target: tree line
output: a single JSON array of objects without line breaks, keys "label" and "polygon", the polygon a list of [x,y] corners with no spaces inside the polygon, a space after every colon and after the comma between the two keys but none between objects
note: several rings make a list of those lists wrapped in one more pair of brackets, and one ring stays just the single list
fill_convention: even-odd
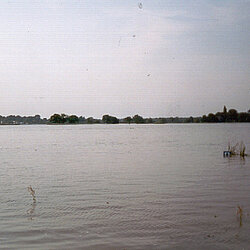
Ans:
[{"label": "tree line", "polygon": [[40,115],[30,116],[11,115],[5,117],[0,115],[0,125],[6,125],[10,124],[13,125],[30,124],[46,124],[48,123],[48,119],[46,118],[41,118]]},{"label": "tree line", "polygon": [[40,115],[30,116],[18,116],[12,115],[5,117],[0,115],[0,125],[6,125],[10,124],[14,125],[27,124],[113,124],[124,123],[131,124],[129,123],[142,124],[154,124],[177,123],[208,123],[231,122],[250,122],[250,109],[246,112],[239,112],[235,109],[231,109],[227,110],[226,106],[224,106],[223,111],[215,113],[216,114],[210,113],[208,115],[204,115],[200,117],[170,117],[166,118],[162,117],[156,118],[144,118],[138,114],[131,117],[131,116],[119,119],[119,118],[107,114],[103,115],[102,119],[98,119],[91,117],[86,118],[83,116],[72,115],[60,114],[53,114],[49,119],[45,118],[41,118]]},{"label": "tree line", "polygon": [[229,109],[228,112],[226,107],[225,105],[222,112],[218,112],[214,114],[212,113],[207,114],[209,115],[203,115],[201,118],[201,122],[215,122],[213,123],[222,122],[250,122],[250,110],[247,111],[249,112],[239,112],[235,109]]}]

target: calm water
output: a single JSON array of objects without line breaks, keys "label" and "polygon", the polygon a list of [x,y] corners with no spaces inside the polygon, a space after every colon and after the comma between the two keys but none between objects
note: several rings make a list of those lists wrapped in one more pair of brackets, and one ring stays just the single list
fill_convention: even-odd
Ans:
[{"label": "calm water", "polygon": [[[250,249],[250,156],[243,160],[239,157],[223,158],[222,153],[227,147],[228,141],[236,142],[243,140],[246,145],[247,153],[250,153],[250,124],[189,124],[184,125],[88,125],[66,126],[0,126],[0,249],[188,249],[214,248],[219,249]],[[36,192],[37,201],[35,204],[27,190],[30,184]],[[236,214],[238,204],[243,207],[242,226]]]}]

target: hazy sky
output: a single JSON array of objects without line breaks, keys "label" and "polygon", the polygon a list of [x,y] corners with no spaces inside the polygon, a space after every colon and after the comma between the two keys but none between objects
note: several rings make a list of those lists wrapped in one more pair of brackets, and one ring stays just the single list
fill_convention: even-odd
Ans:
[{"label": "hazy sky", "polygon": [[0,5],[0,115],[14,114],[27,115],[40,114],[45,118],[54,113],[62,113],[99,117],[106,113],[120,117],[137,114],[147,117],[200,115],[222,110],[224,105],[244,112],[250,108],[250,0],[195,0],[145,0],[141,1],[129,0],[11,0],[1,0]]}]

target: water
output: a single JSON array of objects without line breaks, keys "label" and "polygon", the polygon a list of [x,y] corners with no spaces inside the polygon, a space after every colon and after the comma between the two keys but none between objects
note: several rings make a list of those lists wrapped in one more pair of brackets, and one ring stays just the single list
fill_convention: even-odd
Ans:
[{"label": "water", "polygon": [[[0,126],[0,205],[0,249],[187,249],[215,248],[220,249],[249,249],[250,241],[250,156],[243,160],[239,157],[223,158],[222,153],[227,148],[228,140],[235,142],[243,140],[249,154],[250,146],[250,124],[187,124],[183,125],[97,125],[55,126],[42,125],[18,126]],[[33,202],[32,198],[27,189],[30,184],[35,189],[37,201]],[[236,214],[238,204],[243,207],[242,226]]]}]

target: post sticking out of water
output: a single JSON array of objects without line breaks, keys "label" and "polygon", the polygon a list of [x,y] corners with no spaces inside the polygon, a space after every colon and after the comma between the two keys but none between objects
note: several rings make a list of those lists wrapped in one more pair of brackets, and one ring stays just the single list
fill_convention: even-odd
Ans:
[{"label": "post sticking out of water", "polygon": [[224,151],[223,154],[224,157],[231,157],[231,152],[229,151]]}]

